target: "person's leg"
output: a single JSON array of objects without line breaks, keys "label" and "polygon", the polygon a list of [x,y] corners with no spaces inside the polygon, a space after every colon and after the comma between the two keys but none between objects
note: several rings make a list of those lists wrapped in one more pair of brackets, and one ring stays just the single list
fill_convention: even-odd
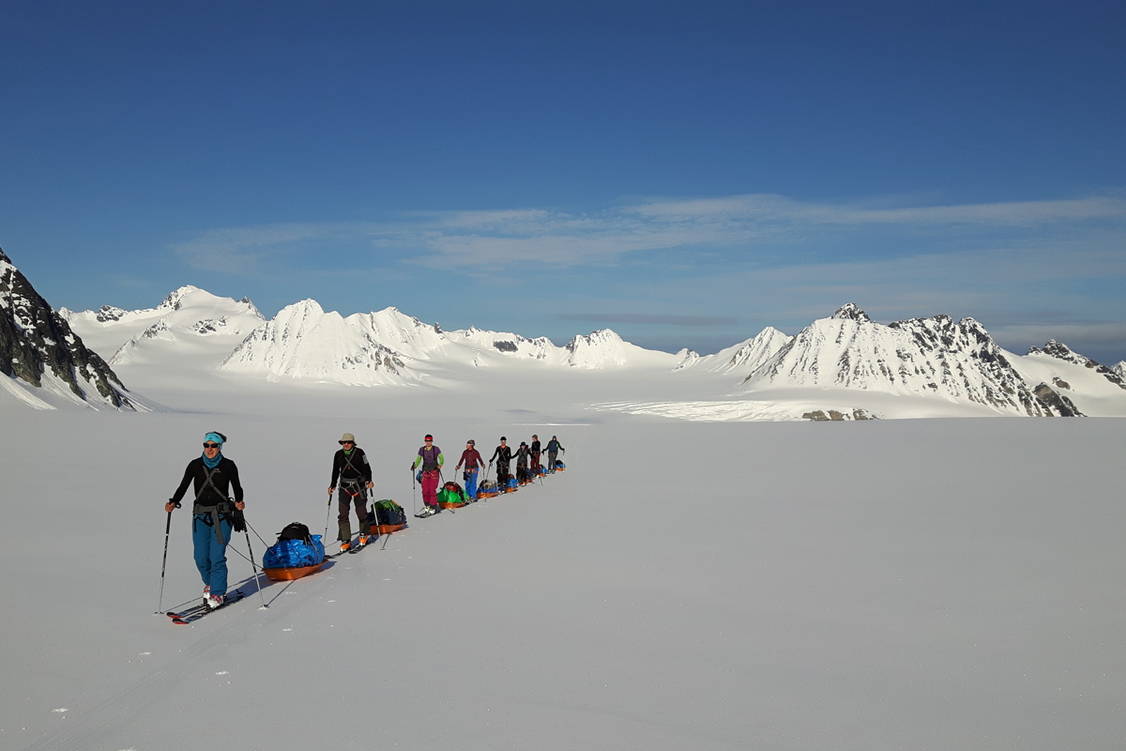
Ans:
[{"label": "person's leg", "polygon": [[212,596],[223,596],[227,593],[228,579],[228,570],[226,556],[226,548],[231,538],[232,526],[231,521],[225,517],[220,520],[220,531],[222,539],[217,539],[212,527],[207,528],[211,531],[210,540],[210,560],[211,568],[209,581]]},{"label": "person's leg", "polygon": [[370,526],[367,522],[367,495],[366,488],[361,488],[360,493],[354,498],[355,509],[358,521],[359,533],[366,536],[370,533]]},{"label": "person's leg", "polygon": [[436,471],[428,471],[423,474],[422,485],[423,498],[425,505],[432,507],[437,507],[437,490],[439,478],[439,473]]},{"label": "person's leg", "polygon": [[350,495],[341,486],[338,496],[338,540],[341,542],[349,542],[351,538],[350,515],[352,504]]},{"label": "person's leg", "polygon": [[468,477],[465,479],[466,483],[465,489],[467,494],[470,499],[477,499],[477,484],[478,470],[474,469],[468,473]]},{"label": "person's leg", "polygon": [[198,515],[193,515],[192,526],[193,548],[194,560],[201,577],[202,583],[206,586],[210,585],[211,564],[210,557],[210,540],[214,539],[213,527],[209,525]]}]

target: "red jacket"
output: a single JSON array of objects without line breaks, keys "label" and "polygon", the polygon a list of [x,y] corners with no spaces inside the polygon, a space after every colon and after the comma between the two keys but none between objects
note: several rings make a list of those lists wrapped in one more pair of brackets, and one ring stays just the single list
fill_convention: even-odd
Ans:
[{"label": "red jacket", "polygon": [[484,461],[478,450],[474,449],[467,449],[463,452],[459,461],[455,468],[455,470],[461,467],[463,462],[467,470],[474,469],[484,465]]}]

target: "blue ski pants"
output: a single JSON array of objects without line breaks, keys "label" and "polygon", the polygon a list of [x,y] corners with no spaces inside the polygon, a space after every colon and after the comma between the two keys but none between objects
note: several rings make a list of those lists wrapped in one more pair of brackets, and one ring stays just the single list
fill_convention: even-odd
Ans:
[{"label": "blue ski pants", "polygon": [[479,471],[478,469],[467,470],[467,469],[463,475],[465,482],[465,490],[470,499],[477,499],[477,486]]},{"label": "blue ski pants", "polygon": [[225,517],[220,517],[220,534],[222,541],[217,538],[211,515],[205,513],[193,515],[193,533],[194,559],[204,584],[210,587],[211,595],[226,595],[228,583],[228,571],[226,557],[226,547],[230,540],[232,528],[230,520]]}]

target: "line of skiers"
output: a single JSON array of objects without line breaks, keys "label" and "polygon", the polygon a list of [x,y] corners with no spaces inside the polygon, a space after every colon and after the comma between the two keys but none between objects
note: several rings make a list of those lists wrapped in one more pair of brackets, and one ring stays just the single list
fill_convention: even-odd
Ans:
[{"label": "line of skiers", "polygon": [[[212,609],[222,605],[228,588],[226,548],[234,531],[245,531],[244,494],[236,464],[221,453],[227,437],[216,430],[204,435],[202,455],[189,461],[179,485],[164,506],[170,521],[172,511],[180,507],[189,485],[193,485],[195,496],[192,511],[193,557],[203,583],[203,602]],[[350,518],[353,508],[360,527],[358,543],[362,547],[368,543],[368,492],[374,485],[371,463],[352,433],[344,433],[338,442],[341,447],[333,456],[332,472],[328,493],[330,498],[338,490],[338,538],[343,552],[352,546]],[[514,454],[503,435],[487,466],[472,439],[468,440],[454,471],[464,468],[465,491],[472,500],[478,497],[478,480],[481,470],[496,463],[498,486],[508,483],[511,460],[517,458],[517,481],[526,482],[540,472],[541,445],[537,435],[533,435],[531,445],[523,442]],[[433,435],[427,434],[411,465],[411,472],[421,484],[425,506],[431,514],[440,512],[437,490],[444,459],[441,449],[433,444]],[[545,446],[548,457],[547,471],[554,471],[559,452],[565,451],[555,435]]]},{"label": "line of skiers", "polygon": [[[500,437],[499,442],[487,464],[477,450],[473,439],[468,440],[454,471],[464,468],[463,477],[466,493],[470,499],[476,500],[478,496],[478,483],[481,471],[495,462],[497,467],[497,485],[504,487],[511,476],[510,466],[514,457],[517,463],[517,482],[527,482],[541,471],[540,459],[543,449],[538,435],[533,435],[531,444],[522,441],[516,453],[509,447],[505,436]],[[411,472],[419,471],[415,478],[421,485],[424,504],[429,516],[440,511],[437,493],[444,457],[442,450],[433,444],[433,435],[427,434],[410,467]],[[547,471],[554,471],[558,454],[565,450],[554,434],[546,446],[549,459]]]}]

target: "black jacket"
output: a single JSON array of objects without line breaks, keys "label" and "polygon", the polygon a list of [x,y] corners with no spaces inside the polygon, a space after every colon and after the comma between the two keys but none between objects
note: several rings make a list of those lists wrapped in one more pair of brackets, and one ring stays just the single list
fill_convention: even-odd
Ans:
[{"label": "black jacket", "polygon": [[512,451],[510,446],[500,446],[498,445],[495,450],[493,455],[490,459],[490,463],[495,460],[499,466],[508,466],[512,458]]},{"label": "black jacket", "polygon": [[[171,498],[172,502],[179,503],[185,495],[189,484],[193,482],[196,500],[193,506],[193,513],[200,513],[200,506],[213,507],[220,502],[228,500],[231,488],[233,488],[235,501],[239,502],[243,501],[243,489],[240,483],[238,469],[233,461],[224,456],[214,470],[208,470],[201,457],[193,460],[187,465],[181,482]],[[208,473],[211,475],[211,483],[219,490],[218,494],[207,482]]]},{"label": "black jacket", "polygon": [[529,455],[531,453],[527,446],[521,446],[515,453],[517,460],[517,466],[520,468],[527,468]]},{"label": "black jacket", "polygon": [[549,453],[556,453],[563,448],[558,440],[552,439],[554,440],[549,441],[546,448]]},{"label": "black jacket", "polygon": [[538,439],[531,442],[530,448],[531,452],[535,455],[541,454],[541,444]]},{"label": "black jacket", "polygon": [[352,452],[352,456],[346,457],[343,449],[337,450],[334,456],[330,487],[336,487],[338,479],[345,480],[359,481],[364,483],[372,481],[372,470],[363,449],[356,446]]}]

